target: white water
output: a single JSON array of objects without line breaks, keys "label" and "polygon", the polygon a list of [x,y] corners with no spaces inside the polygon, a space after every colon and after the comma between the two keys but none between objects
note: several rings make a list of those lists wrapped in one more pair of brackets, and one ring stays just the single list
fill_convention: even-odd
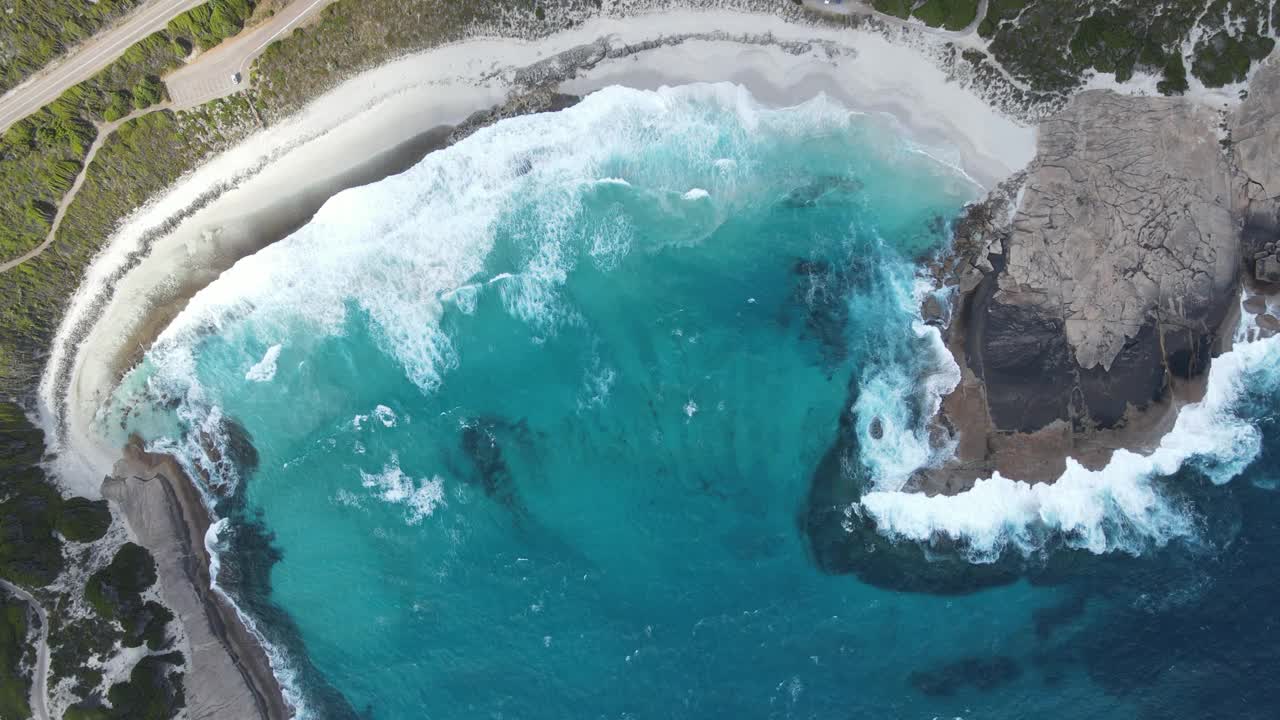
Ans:
[{"label": "white water", "polygon": [[274,379],[277,369],[277,363],[282,347],[279,343],[270,347],[259,362],[253,365],[245,374],[245,380],[253,382],[268,382]]},{"label": "white water", "polygon": [[[1226,483],[1242,472],[1261,450],[1261,432],[1235,411],[1254,372],[1272,372],[1280,361],[1280,337],[1251,341],[1239,340],[1233,350],[1213,360],[1203,401],[1182,408],[1171,431],[1162,438],[1157,449],[1148,456],[1120,449],[1103,469],[1093,472],[1071,459],[1064,474],[1053,484],[1031,484],[997,474],[979,481],[971,491],[952,496],[932,496],[881,489],[867,493],[851,511],[872,516],[883,534],[906,540],[927,541],[940,535],[963,541],[968,558],[976,562],[992,561],[1009,547],[1028,555],[1041,551],[1049,540],[1057,537],[1071,547],[1098,553],[1118,551],[1137,554],[1150,547],[1163,545],[1176,538],[1194,538],[1197,526],[1189,510],[1171,499],[1162,489],[1159,481],[1193,460],[1214,483]],[[1241,327],[1248,328],[1254,319],[1244,312]]]},{"label": "white water", "polygon": [[[932,445],[927,420],[937,415],[944,397],[957,387],[961,379],[960,369],[954,362],[938,328],[925,324],[920,308],[926,296],[935,292],[931,282],[919,277],[895,279],[893,290],[899,306],[912,316],[911,330],[923,350],[923,365],[938,370],[926,374],[922,383],[916,382],[921,368],[907,366],[899,362],[882,367],[862,382],[855,406],[860,440],[860,459],[874,480],[876,489],[883,491],[899,491],[916,470],[944,462],[954,454],[954,442],[939,448]],[[878,440],[873,437],[871,426],[874,421],[879,421],[882,437]],[[912,404],[919,406],[918,418],[912,413]]]}]

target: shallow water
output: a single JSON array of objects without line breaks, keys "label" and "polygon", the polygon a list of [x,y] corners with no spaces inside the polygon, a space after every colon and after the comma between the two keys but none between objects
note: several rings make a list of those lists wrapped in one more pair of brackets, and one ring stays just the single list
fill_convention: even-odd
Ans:
[{"label": "shallow water", "polygon": [[[782,111],[761,108],[741,89],[725,85],[642,92],[610,88],[561,113],[505,120],[397,177],[335,197],[305,229],[240,264],[194,300],[119,391],[102,427],[141,431],[154,447],[179,453],[223,514],[220,581],[272,643],[294,697],[312,717],[775,718],[1276,717],[1280,696],[1269,677],[1280,662],[1276,609],[1280,506],[1271,490],[1275,395],[1272,347],[1255,346],[1215,396],[1222,402],[1204,422],[1235,428],[1220,445],[1150,470],[1114,467],[1149,504],[1082,490],[1037,504],[993,502],[964,512],[986,518],[965,527],[1048,572],[979,592],[943,596],[889,591],[817,569],[803,522],[811,485],[855,388],[857,433],[866,441],[876,417],[884,439],[864,442],[845,468],[890,499],[911,469],[932,461],[924,422],[955,373],[918,315],[920,261],[946,245],[946,223],[980,190],[912,146],[888,118],[855,114],[823,99]],[[905,518],[945,532],[948,521],[897,498]],[[1100,532],[1102,545],[1070,542]]]}]

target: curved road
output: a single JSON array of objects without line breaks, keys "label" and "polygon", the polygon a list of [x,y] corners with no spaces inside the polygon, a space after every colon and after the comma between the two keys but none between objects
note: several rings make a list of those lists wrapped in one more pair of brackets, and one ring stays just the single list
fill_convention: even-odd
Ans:
[{"label": "curved road", "polygon": [[49,656],[47,639],[49,623],[45,610],[33,596],[23,589],[5,580],[0,580],[0,586],[27,602],[38,614],[41,625],[41,632],[37,650],[37,661],[31,693],[30,702],[34,720],[49,720],[47,705],[48,690],[47,683]]},{"label": "curved road", "polygon": [[165,27],[172,18],[205,2],[207,0],[150,0],[114,26],[95,35],[68,55],[44,68],[22,84],[0,97],[0,132],[53,101],[69,88],[91,77],[123,54],[129,47],[152,33]]}]

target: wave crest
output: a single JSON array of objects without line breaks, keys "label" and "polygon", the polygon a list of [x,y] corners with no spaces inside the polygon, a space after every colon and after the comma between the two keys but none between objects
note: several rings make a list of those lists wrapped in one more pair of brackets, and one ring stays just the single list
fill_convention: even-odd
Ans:
[{"label": "wave crest", "polygon": [[1052,484],[1031,484],[997,474],[978,481],[970,491],[950,496],[900,492],[893,489],[873,489],[862,497],[852,511],[873,520],[878,530],[891,538],[927,543],[941,536],[957,541],[963,555],[974,562],[994,562],[1009,548],[1029,557],[1056,542],[1098,554],[1118,551],[1133,554],[1180,539],[1193,540],[1198,530],[1193,510],[1170,494],[1161,481],[1189,466],[1217,484],[1225,484],[1240,475],[1260,454],[1263,440],[1249,399],[1260,394],[1272,396],[1280,389],[1280,337],[1236,343],[1233,349],[1214,359],[1209,372],[1204,399],[1181,408],[1174,425],[1150,455],[1118,449],[1104,468],[1094,471],[1069,458],[1065,473]]}]

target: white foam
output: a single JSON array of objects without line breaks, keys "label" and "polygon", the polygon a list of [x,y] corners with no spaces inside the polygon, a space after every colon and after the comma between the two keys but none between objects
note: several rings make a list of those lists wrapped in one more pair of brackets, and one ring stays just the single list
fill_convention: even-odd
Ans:
[{"label": "white foam", "polygon": [[1161,546],[1175,538],[1193,538],[1196,531],[1192,515],[1162,491],[1160,478],[1169,476],[1191,461],[1215,483],[1226,483],[1242,472],[1261,450],[1261,432],[1236,410],[1247,388],[1266,379],[1268,388],[1278,380],[1274,372],[1280,361],[1280,337],[1242,343],[1212,361],[1204,399],[1181,409],[1173,427],[1149,456],[1119,449],[1104,468],[1093,472],[1071,459],[1064,474],[1055,483],[1034,485],[998,475],[979,481],[972,490],[951,497],[878,490],[867,493],[851,512],[869,514],[881,532],[893,537],[924,542],[941,535],[961,541],[969,558],[976,561],[991,561],[1008,547],[1032,555],[1054,540],[1095,553],[1121,551],[1135,554],[1153,546]]},{"label": "white foam", "polygon": [[[599,167],[644,145],[654,131],[679,143],[691,166],[709,166],[721,159],[720,128],[706,121],[708,105],[720,114],[718,122],[739,123],[744,130],[734,134],[739,153],[766,137],[761,128],[784,137],[818,128],[847,127],[857,116],[824,97],[793,108],[773,111],[759,104],[740,85],[706,84],[644,91],[615,87],[599,91],[561,114],[521,116],[487,128],[444,151],[434,153],[404,174],[335,195],[302,230],[239,262],[192,299],[184,312],[161,334],[152,353],[162,365],[170,348],[191,344],[209,329],[225,335],[234,326],[255,338],[342,333],[352,308],[370,316],[378,343],[404,366],[407,376],[427,393],[435,390],[457,360],[451,341],[438,327],[443,302],[455,301],[465,310],[475,306],[469,280],[480,272],[499,230],[511,233],[531,253],[517,272],[498,273],[491,279],[511,315],[541,326],[559,321],[564,309],[556,296],[577,256],[585,189],[597,181]],[[601,222],[588,249],[599,263],[610,267],[626,254],[632,233],[623,223]],[[663,168],[645,170],[629,181],[657,189],[679,179]]]},{"label": "white foam", "polygon": [[253,382],[268,382],[275,378],[277,370],[277,361],[282,348],[279,343],[270,347],[259,362],[252,366],[245,374],[245,380]]},{"label": "white foam", "polygon": [[[938,329],[925,323],[920,310],[925,297],[934,292],[933,285],[927,280],[888,266],[884,271],[889,274],[889,288],[899,309],[909,318],[920,365],[905,363],[901,359],[878,368],[861,383],[855,405],[860,443],[860,460],[870,473],[876,490],[899,491],[917,469],[943,462],[954,454],[954,442],[935,447],[931,437],[929,423],[938,413],[943,398],[955,389],[961,380],[961,374]],[[880,425],[879,439],[871,430],[874,422]],[[922,365],[925,370],[921,380]]]},{"label": "white foam", "polygon": [[216,584],[220,569],[220,557],[217,551],[217,545],[220,535],[227,527],[230,519],[222,518],[211,524],[206,533],[204,540],[205,548],[210,558],[209,567],[211,582]]},{"label": "white foam", "polygon": [[310,710],[305,704],[297,682],[298,674],[293,664],[282,650],[271,643],[261,631],[253,618],[243,611],[238,603],[218,582],[218,571],[220,567],[219,545],[223,534],[230,528],[229,519],[225,518],[215,521],[209,528],[204,539],[206,550],[210,558],[210,587],[225,599],[235,610],[240,620],[257,641],[266,654],[273,674],[280,682],[285,701],[295,710],[295,717],[299,720],[307,720],[312,717]]},{"label": "white foam", "polygon": [[683,194],[682,199],[691,201],[707,198],[711,195],[707,190],[700,188],[692,188]]},{"label": "white foam", "polygon": [[381,473],[372,474],[360,471],[362,486],[376,491],[376,496],[385,502],[405,506],[407,511],[406,522],[414,526],[433,514],[436,508],[447,504],[443,487],[443,481],[439,476],[415,480],[404,473],[401,469],[397,459],[393,456],[391,462],[384,466]]},{"label": "white foam", "polygon": [[396,413],[390,408],[384,405],[378,404],[374,410],[374,415],[379,422],[385,427],[395,427],[398,420]]}]

